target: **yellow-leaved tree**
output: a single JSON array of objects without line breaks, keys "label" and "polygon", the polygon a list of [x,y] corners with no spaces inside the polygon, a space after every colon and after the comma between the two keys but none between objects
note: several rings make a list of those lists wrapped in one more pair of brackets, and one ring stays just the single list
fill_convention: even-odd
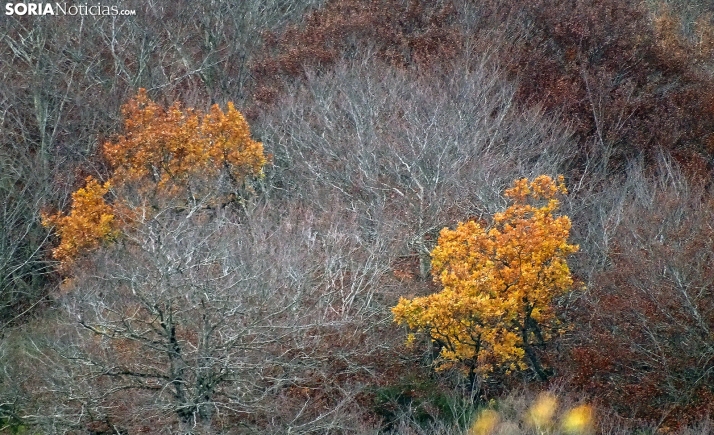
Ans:
[{"label": "yellow-leaved tree", "polygon": [[101,240],[110,237],[114,232],[114,214],[110,205],[105,202],[104,198],[110,187],[109,183],[101,184],[91,177],[87,177],[85,186],[72,193],[72,204],[69,215],[58,214],[51,216],[43,216],[43,224],[47,226],[55,226],[57,233],[61,240],[60,245],[52,251],[54,257],[61,260],[75,257],[81,252],[96,248]]},{"label": "yellow-leaved tree", "polygon": [[104,153],[113,170],[112,182],[115,187],[131,188],[133,193],[155,206],[169,199],[179,199],[198,198],[217,193],[215,183],[222,178],[228,179],[233,185],[240,184],[248,177],[259,175],[266,162],[262,144],[251,139],[249,126],[241,113],[229,101],[225,113],[215,104],[207,114],[188,108],[184,110],[178,102],[166,109],[149,99],[145,90],[140,89],[139,93],[124,106],[122,111],[125,118],[124,134],[119,136],[116,141],[104,143]]},{"label": "yellow-leaved tree", "polygon": [[392,310],[396,321],[414,330],[426,333],[441,346],[440,359],[447,366],[457,362],[464,363],[473,377],[476,373],[486,374],[499,367],[507,370],[524,369],[527,363],[543,381],[549,376],[537,357],[536,348],[544,345],[557,327],[557,321],[552,308],[553,299],[571,290],[574,283],[565,257],[577,251],[578,247],[567,242],[571,226],[568,216],[554,216],[559,206],[558,195],[567,193],[562,176],[555,180],[548,176],[539,176],[530,182],[526,179],[517,180],[504,194],[513,202],[504,212],[495,214],[489,227],[473,221],[458,224],[457,229],[444,228],[432,253],[432,272],[435,280],[443,289],[438,293],[411,299],[402,298]]},{"label": "yellow-leaved tree", "polygon": [[[61,243],[52,253],[65,269],[80,254],[97,247],[101,241],[119,234],[123,226],[149,218],[167,207],[182,207],[193,201],[213,205],[230,201],[244,186],[245,181],[261,175],[267,160],[261,143],[251,139],[249,126],[242,114],[229,102],[225,112],[215,104],[207,114],[190,108],[184,109],[178,102],[167,109],[149,99],[145,89],[140,89],[137,95],[122,107],[125,133],[103,145],[104,154],[111,167],[109,180],[101,184],[89,176],[86,186],[73,193],[70,213],[43,216],[43,225],[55,227]],[[106,200],[110,194],[111,202]]]}]

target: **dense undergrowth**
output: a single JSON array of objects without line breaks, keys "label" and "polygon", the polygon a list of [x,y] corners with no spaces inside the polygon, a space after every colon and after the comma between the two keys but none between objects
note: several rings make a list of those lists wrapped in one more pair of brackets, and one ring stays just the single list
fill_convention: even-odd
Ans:
[{"label": "dense undergrowth", "polygon": [[[560,421],[581,404],[593,407],[596,433],[709,433],[713,402],[714,329],[711,165],[714,147],[714,9],[708,2],[688,0],[465,1],[344,0],[289,2],[271,1],[188,3],[122,2],[122,7],[137,9],[136,17],[5,17],[0,24],[0,255],[0,433],[345,433],[474,434],[485,408],[499,412],[492,433],[537,433],[526,419],[541,390],[560,399],[548,431],[568,433]],[[552,310],[565,328],[536,352],[550,374],[545,382],[532,370],[497,370],[471,380],[456,367],[434,371],[440,349],[423,333],[407,346],[405,329],[395,326],[390,309],[403,297],[425,296],[441,290],[431,277],[430,256],[442,228],[470,220],[485,225],[509,204],[501,194],[515,179],[562,174],[569,193],[561,199],[561,213],[571,220],[570,241],[580,248],[567,262],[578,287],[553,301]],[[127,133],[121,107],[142,89],[162,108],[177,102],[203,113],[232,101],[250,123],[251,138],[263,143],[268,163],[248,183],[211,182],[208,170],[188,183],[180,202],[157,203],[110,240],[95,244],[64,269],[51,254],[62,241],[42,221],[42,215],[72,211],[72,196],[90,176],[103,183],[117,177],[104,145]],[[103,199],[112,204],[146,194],[146,184],[106,190]],[[223,200],[211,200],[215,188]]]}]

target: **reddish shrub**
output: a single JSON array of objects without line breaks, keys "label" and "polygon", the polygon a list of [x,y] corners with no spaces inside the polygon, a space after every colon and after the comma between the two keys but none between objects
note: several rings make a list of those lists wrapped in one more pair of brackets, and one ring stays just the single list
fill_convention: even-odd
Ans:
[{"label": "reddish shrub", "polygon": [[696,27],[701,36],[697,41],[689,41],[680,34],[677,18],[666,9],[651,21],[649,12],[641,2],[616,0],[572,1],[540,0],[526,3],[520,20],[528,30],[528,38],[518,45],[515,58],[502,60],[510,66],[512,75],[519,78],[519,100],[527,105],[538,104],[550,112],[559,114],[571,123],[582,144],[591,144],[616,157],[615,162],[622,164],[628,156],[643,151],[651,156],[659,146],[671,150],[691,149],[700,152],[712,152],[712,133],[714,129],[714,86],[706,70],[704,53],[711,53],[709,37],[712,27],[706,20],[699,20]]},{"label": "reddish shrub", "polygon": [[306,67],[330,66],[338,59],[361,48],[373,49],[379,57],[396,66],[419,65],[428,65],[453,58],[460,49],[462,36],[455,30],[456,11],[453,4],[434,1],[416,1],[406,2],[398,0],[382,1],[337,0],[308,15],[302,25],[289,26],[279,34],[265,32],[266,49],[264,55],[256,59],[252,66],[252,73],[256,80],[254,98],[261,103],[272,103],[279,92],[282,80],[303,77]]},{"label": "reddish shrub", "polygon": [[648,420],[670,427],[687,424],[714,412],[711,400],[714,363],[714,343],[711,332],[714,324],[714,233],[710,223],[714,217],[711,198],[700,193],[681,198],[685,193],[669,189],[652,196],[650,205],[634,204],[624,210],[620,225],[611,236],[616,242],[610,251],[608,267],[596,276],[587,294],[580,300],[573,321],[576,326],[575,341],[569,349],[572,360],[572,382],[624,416]]}]

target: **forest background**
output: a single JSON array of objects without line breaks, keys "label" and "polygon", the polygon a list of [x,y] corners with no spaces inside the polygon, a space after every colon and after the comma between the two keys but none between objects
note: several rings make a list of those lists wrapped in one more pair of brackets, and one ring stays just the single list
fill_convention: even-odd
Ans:
[{"label": "forest background", "polygon": [[[122,1],[119,8],[136,10],[136,16],[1,16],[0,34],[0,432],[38,434],[232,433],[419,434],[513,433],[710,433],[714,398],[714,193],[710,182],[714,149],[714,6],[705,0],[515,0],[510,2],[455,0],[249,0],[192,2]],[[410,330],[394,322],[399,298],[417,298],[441,291],[443,282],[432,276],[431,259],[442,229],[468,222],[490,228],[513,202],[503,193],[518,179],[563,175],[557,215],[569,217],[568,242],[579,247],[566,257],[573,284],[547,301],[555,325],[531,351],[540,364],[492,365],[488,373],[443,363],[445,343],[426,330]],[[62,256],[62,224],[82,204],[93,204],[77,252]],[[127,162],[156,143],[175,146],[148,165],[158,171],[137,174]],[[561,421],[585,403],[598,422],[576,430]],[[254,160],[239,160],[250,148]],[[186,146],[205,144],[197,154]]]}]

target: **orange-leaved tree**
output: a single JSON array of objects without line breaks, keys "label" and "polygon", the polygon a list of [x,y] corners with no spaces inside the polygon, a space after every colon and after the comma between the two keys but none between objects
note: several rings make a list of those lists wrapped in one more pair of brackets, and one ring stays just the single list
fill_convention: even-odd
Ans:
[{"label": "orange-leaved tree", "polygon": [[[145,89],[140,89],[137,95],[123,106],[124,134],[104,144],[103,150],[111,169],[109,178],[103,185],[89,176],[86,186],[73,193],[71,211],[66,215],[61,213],[43,217],[44,226],[54,226],[61,242],[52,255],[66,268],[79,255],[98,246],[101,241],[117,235],[125,225],[152,216],[167,207],[181,207],[191,203],[224,203],[235,197],[250,178],[260,176],[267,161],[262,144],[251,139],[249,126],[242,114],[229,102],[225,112],[215,104],[207,114],[190,108],[184,109],[177,102],[167,109],[149,99]],[[111,202],[105,200],[111,194]]]},{"label": "orange-leaved tree", "polygon": [[444,228],[431,255],[434,280],[443,288],[440,292],[423,297],[404,298],[392,309],[396,322],[407,325],[413,330],[427,333],[441,348],[440,354],[441,362],[451,366],[455,362],[464,363],[472,376],[478,373],[486,374],[499,367],[507,370],[524,369],[528,363],[542,381],[548,378],[547,371],[539,361],[535,348],[544,346],[558,325],[552,306],[553,299],[573,289],[573,281],[566,259],[568,255],[577,251],[578,247],[567,242],[571,226],[568,216],[554,216],[560,205],[556,195],[567,193],[562,177],[555,180],[548,176],[540,176],[530,182],[526,179],[517,180],[504,194],[513,202],[504,212],[495,214],[491,226],[485,226],[473,221],[461,223],[453,230]]},{"label": "orange-leaved tree", "polygon": [[51,216],[43,216],[43,224],[47,226],[55,226],[57,233],[61,240],[60,245],[53,250],[53,256],[57,259],[62,260],[76,257],[81,252],[96,248],[102,239],[106,239],[115,233],[114,221],[115,217],[111,206],[105,202],[104,197],[111,186],[109,182],[102,184],[91,177],[87,177],[85,187],[79,189],[72,194],[72,204],[69,215],[58,214]]},{"label": "orange-leaved tree", "polygon": [[166,109],[149,99],[145,90],[141,89],[136,97],[130,100],[122,109],[125,120],[124,134],[118,137],[116,141],[104,143],[104,153],[113,169],[112,180],[115,186],[132,187],[146,201],[154,202],[174,198],[199,198],[215,192],[215,184],[222,176],[234,184],[241,184],[247,177],[259,175],[266,162],[262,144],[251,139],[249,126],[241,113],[229,101],[225,113],[215,104],[207,114],[189,108],[184,110],[178,102]]}]

